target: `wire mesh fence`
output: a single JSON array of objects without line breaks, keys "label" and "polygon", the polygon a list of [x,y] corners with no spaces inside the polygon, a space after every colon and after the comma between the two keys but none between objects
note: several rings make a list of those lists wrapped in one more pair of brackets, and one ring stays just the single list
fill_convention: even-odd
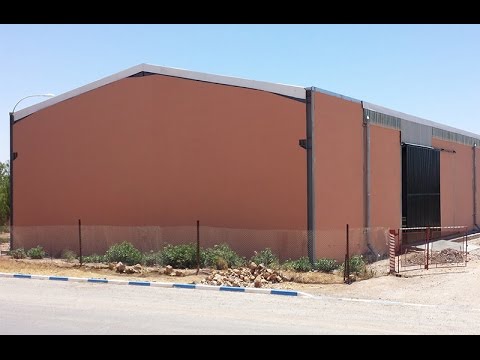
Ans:
[{"label": "wire mesh fence", "polygon": [[[85,225],[79,226],[15,226],[13,230],[14,248],[30,248],[42,245],[49,257],[56,258],[61,257],[64,251],[69,250],[79,254],[88,255],[105,253],[112,245],[127,241],[131,243],[142,252],[159,251],[168,245],[195,244],[197,240],[197,226],[121,226],[99,225]],[[199,226],[198,233],[201,248],[208,248],[220,244],[227,244],[240,255],[249,258],[254,255],[254,252],[269,248],[282,260],[299,258],[307,255],[307,230],[274,230],[240,229],[205,226]]]},{"label": "wire mesh fence", "polygon": [[189,226],[127,226],[78,224],[74,225],[48,226],[17,226],[13,228],[14,249],[22,248],[28,249],[41,245],[49,258],[60,258],[67,250],[76,254],[86,256],[94,254],[103,254],[113,245],[126,241],[131,243],[142,252],[161,251],[166,245],[196,244],[198,237],[200,246],[205,249],[221,244],[226,244],[240,256],[250,259],[254,254],[268,248],[283,262],[287,260],[308,257],[308,241],[314,241],[314,259],[335,259],[339,264],[344,261],[348,251],[348,257],[362,255],[367,262],[383,259],[388,255],[388,228],[381,227],[371,228],[350,228],[348,232],[348,249],[346,228],[319,230],[309,234],[308,230],[258,229],[242,229],[206,226],[201,225],[197,228],[196,224]]}]

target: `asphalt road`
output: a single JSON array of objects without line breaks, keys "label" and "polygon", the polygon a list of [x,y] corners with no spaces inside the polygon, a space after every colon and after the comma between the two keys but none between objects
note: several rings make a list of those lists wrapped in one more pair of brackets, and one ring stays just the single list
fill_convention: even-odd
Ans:
[{"label": "asphalt road", "polygon": [[211,291],[124,286],[100,284],[59,282],[35,280],[0,278],[0,334],[406,334],[465,334],[480,334],[480,309],[464,306],[456,307],[437,305],[421,305],[382,301],[341,299],[337,298],[303,298],[256,294],[215,292]]}]

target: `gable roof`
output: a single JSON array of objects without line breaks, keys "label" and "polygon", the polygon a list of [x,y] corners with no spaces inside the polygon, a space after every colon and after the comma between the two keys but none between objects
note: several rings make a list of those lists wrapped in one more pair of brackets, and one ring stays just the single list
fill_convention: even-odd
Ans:
[{"label": "gable roof", "polygon": [[35,112],[86,92],[142,72],[169,76],[200,81],[265,91],[298,99],[305,99],[306,95],[306,91],[304,87],[252,80],[227,76],[204,73],[175,68],[166,67],[147,64],[140,64],[127,69],[72,90],[36,104],[14,112],[14,120],[17,121]]},{"label": "gable roof", "polygon": [[[14,121],[17,121],[40,110],[76,96],[122,79],[130,77],[140,73],[149,73],[213,83],[233,86],[269,92],[297,99],[305,100],[306,96],[306,88],[299,86],[281,84],[213,74],[199,72],[182,69],[159,66],[142,63],[114,74],[77,88],[54,97],[17,111],[14,114]],[[329,91],[315,87],[308,88],[309,89],[347,100],[362,103],[363,108],[371,110],[419,124],[442,130],[446,132],[468,137],[475,142],[480,139],[480,135],[442,124],[400,112]]]}]

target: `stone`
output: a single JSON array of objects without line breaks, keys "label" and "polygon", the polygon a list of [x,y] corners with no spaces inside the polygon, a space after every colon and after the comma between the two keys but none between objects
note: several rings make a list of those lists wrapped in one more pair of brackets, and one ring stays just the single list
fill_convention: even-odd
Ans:
[{"label": "stone", "polygon": [[125,272],[126,267],[122,262],[118,262],[115,267],[116,272],[121,273]]},{"label": "stone", "polygon": [[139,264],[136,264],[136,266],[135,264],[133,268],[135,268],[133,269],[139,272],[142,270],[142,266]]},{"label": "stone", "polygon": [[169,265],[167,265],[164,271],[165,274],[168,275],[172,274],[173,272],[173,267]]},{"label": "stone", "polygon": [[186,276],[185,275],[185,273],[179,270],[176,270],[175,272],[175,276],[180,277]]},{"label": "stone", "polygon": [[125,269],[125,273],[130,274],[132,274],[136,272],[137,271],[135,271],[133,266],[126,266]]},{"label": "stone", "polygon": [[254,285],[257,289],[258,288],[262,286],[262,282],[263,278],[261,276],[257,276],[254,280]]},{"label": "stone", "polygon": [[252,261],[249,266],[250,270],[255,270],[257,268],[257,264],[256,263]]}]

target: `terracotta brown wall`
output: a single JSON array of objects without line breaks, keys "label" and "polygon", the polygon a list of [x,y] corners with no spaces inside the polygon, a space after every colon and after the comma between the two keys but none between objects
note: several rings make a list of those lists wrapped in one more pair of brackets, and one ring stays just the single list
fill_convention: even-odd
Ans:
[{"label": "terracotta brown wall", "polygon": [[[401,197],[402,193],[401,184],[401,156],[400,131],[374,125],[370,125],[370,158],[371,180],[370,203],[370,224],[372,228],[380,227],[385,228],[398,229],[401,225],[401,220],[402,204]],[[376,232],[377,236],[372,236],[371,243],[372,247],[380,252],[386,252],[387,248],[384,234],[380,232]]]},{"label": "terracotta brown wall", "polygon": [[363,112],[361,104],[321,93],[315,92],[314,154],[315,158],[314,172],[315,180],[315,196],[316,212],[315,216],[316,238],[316,256],[343,259],[345,248],[345,226],[347,222],[352,228],[363,228]]},{"label": "terracotta brown wall", "polygon": [[473,186],[472,182],[473,174],[473,160],[472,147],[465,145],[432,138],[432,146],[439,148],[443,148],[447,150],[455,150],[456,154],[444,151],[440,155],[440,170],[441,212],[441,226],[465,226],[472,227],[473,223]]},{"label": "terracotta brown wall", "polygon": [[373,125],[370,127],[371,185],[371,227],[387,227],[395,229],[401,226],[401,156],[400,131]]},{"label": "terracotta brown wall", "polygon": [[[306,230],[306,153],[298,144],[298,140],[305,137],[305,103],[266,92],[157,75],[124,79],[46,108],[14,124],[14,151],[19,152],[14,164],[14,213],[16,226],[49,225],[72,225],[81,217],[83,224],[141,226],[145,225],[176,226],[193,225],[198,218],[204,226],[263,230],[268,229]],[[291,245],[294,257],[305,251],[303,243],[296,242]],[[244,249],[240,240],[235,246],[244,253],[251,252],[252,248]],[[263,244],[257,243],[256,250],[261,249]]]}]

